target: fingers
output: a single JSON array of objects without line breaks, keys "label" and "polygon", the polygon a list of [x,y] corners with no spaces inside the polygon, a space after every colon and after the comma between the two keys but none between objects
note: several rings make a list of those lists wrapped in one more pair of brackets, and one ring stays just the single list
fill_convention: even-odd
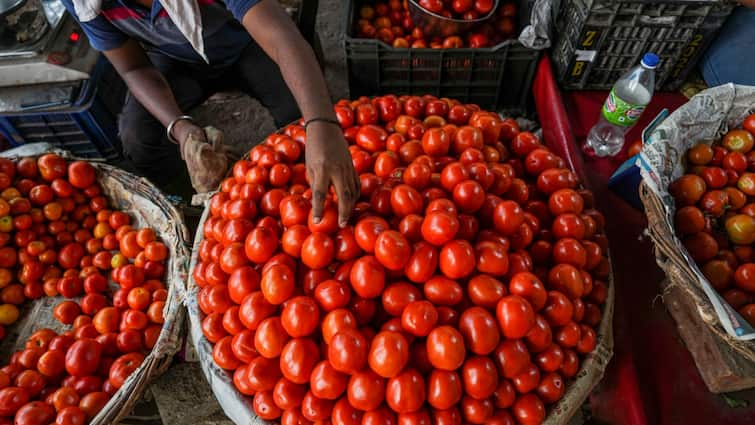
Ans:
[{"label": "fingers", "polygon": [[329,182],[327,173],[323,170],[317,170],[310,168],[307,173],[311,176],[312,202],[312,210],[313,220],[315,224],[319,223],[322,217],[325,198],[328,190]]},{"label": "fingers", "polygon": [[353,172],[348,169],[340,169],[332,175],[334,185],[338,199],[339,226],[343,228],[347,225],[350,216],[357,199],[358,187],[355,180]]}]

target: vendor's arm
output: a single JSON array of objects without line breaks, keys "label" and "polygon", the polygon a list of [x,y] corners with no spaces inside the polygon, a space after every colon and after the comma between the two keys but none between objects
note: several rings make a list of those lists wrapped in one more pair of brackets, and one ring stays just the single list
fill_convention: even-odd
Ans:
[{"label": "vendor's arm", "polygon": [[[92,47],[102,52],[114,66],[123,79],[127,84],[130,91],[142,105],[165,126],[182,114],[167,83],[159,71],[154,68],[139,44],[111,24],[107,19],[100,15],[92,20],[80,23]],[[196,133],[200,139],[204,139],[204,134],[199,127],[187,121],[178,121],[174,127],[173,136],[182,143],[192,133]],[[72,15],[77,16],[71,0],[63,0],[63,4]]]},{"label": "vendor's arm", "polygon": [[[167,82],[161,73],[152,65],[141,46],[134,39],[129,39],[120,46],[103,52],[107,58],[113,65],[126,83],[132,95],[159,121],[166,127],[175,119],[183,114],[177,103]],[[186,120],[180,120],[173,126],[172,136],[182,144],[192,132],[200,140],[205,138],[203,130],[196,125]]]},{"label": "vendor's arm", "polygon": [[755,9],[755,0],[740,0],[739,3],[751,9]]},{"label": "vendor's arm", "polygon": [[[241,0],[236,3],[229,1],[229,6],[255,40],[270,57],[277,63],[286,82],[297,102],[305,120],[320,118],[335,120],[335,115],[325,81],[312,49],[304,39],[293,22],[276,0],[262,0],[258,2],[251,0]],[[311,123],[307,130],[306,164],[313,192],[313,216],[317,222],[321,216],[323,203],[332,182],[338,196],[339,224],[345,225],[359,195],[359,184],[346,143],[339,125],[321,121]],[[237,10],[242,4],[256,3],[241,15]]]}]

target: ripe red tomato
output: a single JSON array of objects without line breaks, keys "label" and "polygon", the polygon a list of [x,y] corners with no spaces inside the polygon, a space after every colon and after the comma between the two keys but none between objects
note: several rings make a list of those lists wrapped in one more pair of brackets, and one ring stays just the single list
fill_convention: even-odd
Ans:
[{"label": "ripe red tomato", "polygon": [[496,313],[501,330],[504,336],[508,338],[519,338],[523,337],[531,330],[534,325],[534,312],[530,303],[522,297],[515,295],[510,295],[502,298],[499,301],[496,308]]},{"label": "ripe red tomato", "polygon": [[109,376],[109,381],[115,388],[119,388],[124,384],[126,380],[142,363],[144,359],[144,355],[137,352],[126,354],[116,359],[110,369]]},{"label": "ripe red tomato", "polygon": [[284,347],[280,356],[280,369],[284,377],[292,382],[299,384],[305,384],[309,382],[311,373],[319,360],[319,348],[311,338],[293,338]]},{"label": "ripe red tomato", "polygon": [[84,189],[95,183],[96,179],[96,170],[90,163],[83,161],[73,161],[68,167],[68,178],[70,183],[75,187],[80,189]]},{"label": "ripe red tomato", "polygon": [[338,371],[349,374],[353,374],[359,371],[367,362],[368,346],[365,338],[358,330],[351,328],[344,328],[333,336],[328,347],[328,359],[333,367]]},{"label": "ripe red tomato", "polygon": [[313,298],[305,296],[301,296],[290,299],[285,305],[281,313],[281,322],[283,327],[290,336],[294,338],[298,338],[307,336],[313,333],[317,327],[319,320],[319,309],[317,304]]},{"label": "ripe red tomato", "polygon": [[420,374],[414,369],[407,369],[398,375],[388,380],[386,387],[386,402],[391,409],[399,414],[417,411],[425,401],[426,393],[426,389],[424,380]]},{"label": "ripe red tomato", "polygon": [[440,252],[439,259],[439,266],[444,275],[451,279],[459,279],[469,276],[475,268],[476,264],[474,250],[469,242],[462,240],[454,240],[444,244]]},{"label": "ripe red tomato", "polygon": [[66,353],[65,362],[65,369],[71,375],[79,377],[92,374],[98,369],[102,348],[98,342],[92,339],[84,338],[73,343]]},{"label": "ripe red tomato", "polygon": [[464,344],[463,336],[454,328],[450,326],[439,326],[431,331],[427,338],[427,353],[429,362],[437,369],[448,370],[456,370],[461,366],[464,360],[466,351]]},{"label": "ripe red tomato", "polygon": [[367,298],[373,298],[379,296],[385,285],[385,270],[378,260],[373,256],[364,256],[353,263],[350,274],[350,281],[353,289],[360,297]]},{"label": "ripe red tomato", "polygon": [[462,313],[459,322],[459,330],[463,336],[467,348],[472,352],[479,355],[486,355],[492,352],[499,344],[500,336],[495,319],[488,311],[480,307],[471,307]]}]

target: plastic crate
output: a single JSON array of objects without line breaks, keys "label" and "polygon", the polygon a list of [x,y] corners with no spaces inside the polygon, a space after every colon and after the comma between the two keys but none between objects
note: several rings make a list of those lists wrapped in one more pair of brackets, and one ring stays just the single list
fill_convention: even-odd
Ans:
[{"label": "plastic crate", "polygon": [[656,71],[656,88],[660,90],[675,90],[679,89],[735,6],[734,3],[718,0],[671,0],[667,1],[613,0],[563,0],[556,22],[556,39],[552,55],[558,80],[565,89],[608,90],[629,69],[638,64],[643,54],[649,50],[659,55],[661,61]]},{"label": "plastic crate", "polygon": [[117,116],[123,105],[127,88],[110,63],[102,56],[95,67],[90,80],[82,82],[77,98],[70,107],[48,111],[38,111],[0,116],[0,134],[4,135],[11,147],[30,143],[45,142],[69,151],[79,157],[90,159],[115,160],[121,157],[121,149],[117,128]]},{"label": "plastic crate", "polygon": [[[344,16],[346,34],[344,43],[351,97],[392,94],[432,95],[451,98],[467,103],[473,103],[485,108],[523,115],[529,112],[530,89],[533,81],[540,51],[524,47],[518,40],[509,40],[491,48],[431,49],[394,48],[376,39],[353,38],[357,1],[348,1]],[[522,2],[520,9],[520,28],[529,22],[528,2]]]}]

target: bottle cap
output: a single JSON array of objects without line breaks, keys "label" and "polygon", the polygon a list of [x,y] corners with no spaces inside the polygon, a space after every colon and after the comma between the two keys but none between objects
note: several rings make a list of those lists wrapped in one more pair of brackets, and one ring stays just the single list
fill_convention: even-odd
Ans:
[{"label": "bottle cap", "polygon": [[660,60],[658,56],[654,53],[649,52],[644,55],[641,61],[641,64],[645,67],[651,69],[655,69],[659,63]]}]

